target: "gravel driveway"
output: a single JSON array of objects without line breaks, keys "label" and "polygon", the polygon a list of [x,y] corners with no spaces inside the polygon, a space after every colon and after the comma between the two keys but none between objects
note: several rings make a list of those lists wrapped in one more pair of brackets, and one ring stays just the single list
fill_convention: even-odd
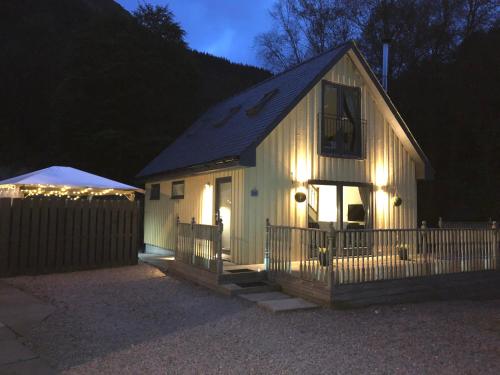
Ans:
[{"label": "gravel driveway", "polygon": [[328,373],[415,373],[461,374],[466,373],[500,373],[500,300],[475,302],[471,301],[439,302],[345,310],[320,309],[313,311],[273,315],[243,300],[221,296],[200,287],[166,276],[155,268],[145,264],[131,267],[32,277],[20,277],[6,280],[11,284],[54,304],[57,310],[28,336],[33,349],[54,366],[67,374],[212,373],[295,373],[305,374]]}]

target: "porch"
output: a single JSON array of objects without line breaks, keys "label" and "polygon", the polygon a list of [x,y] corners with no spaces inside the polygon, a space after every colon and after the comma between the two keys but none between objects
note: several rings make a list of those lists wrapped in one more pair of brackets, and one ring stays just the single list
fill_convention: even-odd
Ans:
[{"label": "porch", "polygon": [[336,303],[347,296],[345,290],[350,290],[349,299],[355,299],[359,291],[373,290],[380,295],[391,294],[395,290],[402,294],[408,291],[425,289],[426,284],[436,286],[436,281],[441,280],[453,289],[459,285],[472,287],[471,292],[477,288],[476,279],[493,280],[498,286],[500,265],[499,242],[499,232],[494,222],[491,229],[477,228],[472,229],[456,228],[447,229],[422,227],[417,229],[352,230],[338,231],[331,224],[329,230],[271,225],[268,220],[266,225],[265,258],[263,264],[239,265],[224,261],[221,243],[223,223],[214,226],[197,224],[193,223],[177,223],[176,255],[173,268],[185,277],[199,281],[203,279],[201,283],[214,289],[221,290],[221,285],[240,282],[265,281],[278,286],[286,292],[326,304]]}]

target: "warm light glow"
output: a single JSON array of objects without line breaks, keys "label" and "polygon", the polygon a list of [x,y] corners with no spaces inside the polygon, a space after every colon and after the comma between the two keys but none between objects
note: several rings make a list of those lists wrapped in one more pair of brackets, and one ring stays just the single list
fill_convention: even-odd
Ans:
[{"label": "warm light glow", "polygon": [[300,158],[297,162],[297,168],[295,177],[297,182],[302,183],[303,183],[307,182],[309,178],[308,174],[306,161],[304,158]]},{"label": "warm light glow", "polygon": [[387,186],[388,182],[388,170],[382,165],[378,165],[376,168],[375,181],[375,185],[380,188],[381,187]]},{"label": "warm light glow", "polygon": [[377,190],[375,193],[376,216],[377,226],[382,229],[385,225],[385,220],[388,215],[389,201],[389,194],[385,191],[381,190]]},{"label": "warm light glow", "polygon": [[319,185],[319,194],[318,217],[318,221],[323,222],[337,222],[337,187],[333,185]]},{"label": "warm light glow", "polygon": [[207,225],[212,225],[213,213],[213,186],[208,183],[204,186],[202,201],[202,214],[201,223]]}]

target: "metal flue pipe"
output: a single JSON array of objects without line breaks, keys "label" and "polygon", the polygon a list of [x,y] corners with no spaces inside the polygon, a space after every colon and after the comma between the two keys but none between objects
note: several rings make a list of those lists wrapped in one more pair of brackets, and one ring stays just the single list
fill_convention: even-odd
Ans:
[{"label": "metal flue pipe", "polygon": [[388,89],[388,77],[389,49],[390,39],[386,38],[384,39],[383,40],[383,52],[382,73],[382,86],[387,93]]}]

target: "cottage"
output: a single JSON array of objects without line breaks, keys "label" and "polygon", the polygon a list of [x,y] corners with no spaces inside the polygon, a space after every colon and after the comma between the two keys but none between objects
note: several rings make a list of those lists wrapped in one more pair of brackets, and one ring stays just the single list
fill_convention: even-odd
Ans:
[{"label": "cottage", "polygon": [[212,225],[220,218],[223,224],[222,243],[224,258],[236,264],[256,264],[264,262],[266,217],[272,224],[292,227],[328,229],[331,222],[336,230],[417,228],[417,180],[429,178],[432,173],[428,160],[388,96],[377,80],[355,44],[351,42],[322,54],[254,86],[214,106],[204,114],[181,136],[145,167],[138,176],[146,181],[145,214],[145,242],[148,250],[173,250],[176,245],[177,220]]}]

